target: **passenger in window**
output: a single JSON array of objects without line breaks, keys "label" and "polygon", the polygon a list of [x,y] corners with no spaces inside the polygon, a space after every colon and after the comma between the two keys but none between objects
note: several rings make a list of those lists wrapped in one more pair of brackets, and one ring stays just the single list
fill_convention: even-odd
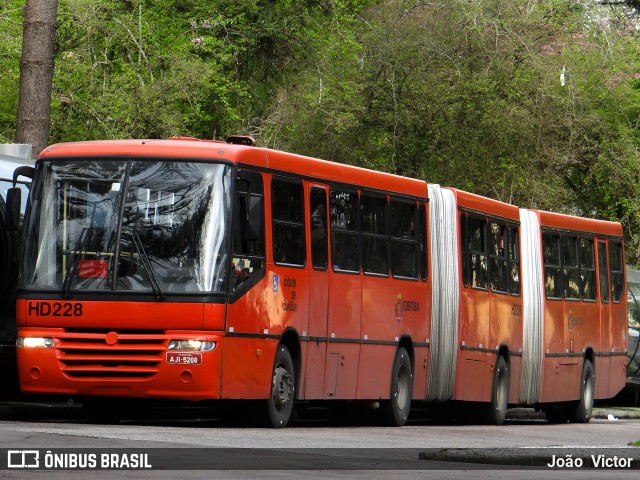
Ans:
[{"label": "passenger in window", "polygon": [[241,284],[251,277],[252,273],[251,269],[249,266],[249,262],[247,259],[235,258],[232,264],[232,274],[233,276],[232,281],[233,289],[235,290],[240,287]]},{"label": "passenger in window", "polygon": [[485,256],[481,255],[474,254],[472,255],[473,275],[473,286],[479,288],[487,288],[487,264]]},{"label": "passenger in window", "polygon": [[576,279],[571,276],[565,274],[566,281],[566,285],[565,298],[575,299],[579,299],[579,285]]},{"label": "passenger in window", "polygon": [[[415,237],[415,233],[414,220],[413,215],[412,215],[407,224],[408,224],[408,230],[404,235],[405,238],[413,238]],[[412,214],[414,212],[410,211],[411,215]]]},{"label": "passenger in window", "polygon": [[[515,287],[520,283],[519,273],[519,269],[514,265],[511,270],[511,285]],[[515,293],[515,292],[519,289],[515,288],[511,290]]]}]

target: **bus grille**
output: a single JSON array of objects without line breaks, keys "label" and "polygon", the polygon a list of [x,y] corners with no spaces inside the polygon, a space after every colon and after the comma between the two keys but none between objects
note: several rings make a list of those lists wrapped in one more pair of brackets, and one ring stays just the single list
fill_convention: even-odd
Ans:
[{"label": "bus grille", "polygon": [[78,378],[139,379],[152,377],[158,372],[168,341],[167,337],[161,334],[118,332],[111,331],[107,332],[68,332],[58,336],[56,349],[62,372],[69,377]]}]

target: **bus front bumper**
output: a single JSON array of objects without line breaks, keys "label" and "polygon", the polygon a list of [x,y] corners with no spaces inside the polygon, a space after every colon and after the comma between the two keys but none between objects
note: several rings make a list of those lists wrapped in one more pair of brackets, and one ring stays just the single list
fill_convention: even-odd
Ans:
[{"label": "bus front bumper", "polygon": [[60,329],[39,329],[23,328],[18,331],[17,355],[18,375],[22,392],[26,394],[43,394],[85,396],[110,396],[191,400],[219,399],[220,395],[223,335],[206,331],[166,331],[162,334],[90,333],[67,333]]}]

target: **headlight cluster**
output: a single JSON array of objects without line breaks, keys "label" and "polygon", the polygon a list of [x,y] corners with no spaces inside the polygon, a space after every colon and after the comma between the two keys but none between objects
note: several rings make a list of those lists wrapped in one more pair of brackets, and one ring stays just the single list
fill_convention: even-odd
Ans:
[{"label": "headlight cluster", "polygon": [[53,338],[49,337],[19,337],[16,341],[16,347],[35,348],[50,348],[54,346],[54,342]]},{"label": "headlight cluster", "polygon": [[188,340],[170,340],[168,347],[169,350],[182,351],[196,351],[205,352],[214,350],[216,346],[216,342],[210,341]]}]

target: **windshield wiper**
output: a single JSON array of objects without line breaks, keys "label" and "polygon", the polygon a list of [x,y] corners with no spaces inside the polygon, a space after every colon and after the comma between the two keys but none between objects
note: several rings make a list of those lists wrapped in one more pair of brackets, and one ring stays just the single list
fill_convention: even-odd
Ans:
[{"label": "windshield wiper", "polygon": [[140,238],[134,225],[131,235],[133,244],[141,260],[141,262],[148,276],[155,295],[158,300],[162,300],[165,298],[163,293],[157,276],[149,259],[141,239]]},{"label": "windshield wiper", "polygon": [[86,252],[86,249],[94,233],[94,227],[91,225],[83,229],[74,250],[72,250],[73,254],[66,271],[62,287],[63,297],[68,298],[70,294],[71,286],[76,275],[77,275],[79,262],[83,252]]}]

